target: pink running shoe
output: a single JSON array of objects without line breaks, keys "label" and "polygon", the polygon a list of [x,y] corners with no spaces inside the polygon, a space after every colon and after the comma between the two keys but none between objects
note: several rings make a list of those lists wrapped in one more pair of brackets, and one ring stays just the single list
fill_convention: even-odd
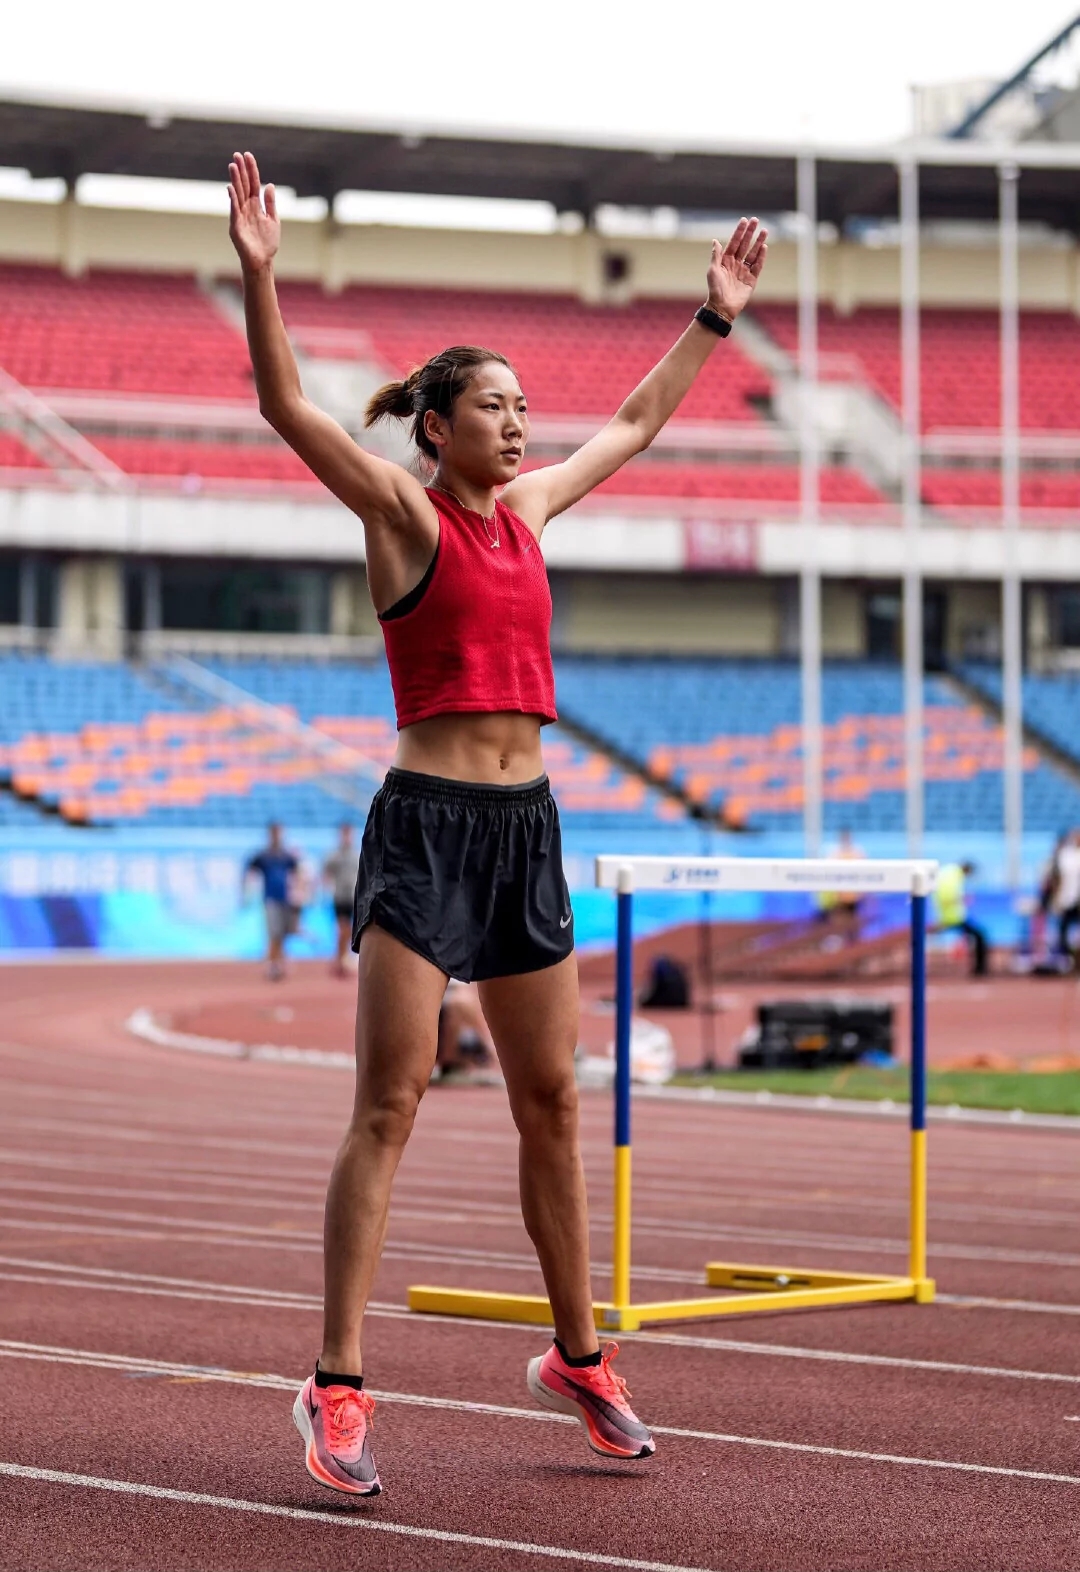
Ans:
[{"label": "pink running shoe", "polygon": [[545,1354],[530,1361],[527,1374],[528,1387],[534,1398],[543,1406],[576,1417],[586,1430],[589,1446],[601,1455],[625,1459],[640,1459],[654,1455],[655,1447],[650,1431],[636,1418],[627,1400],[629,1395],[625,1380],[610,1370],[611,1362],[618,1352],[618,1345],[610,1342],[603,1351],[599,1365],[582,1367],[568,1366],[554,1345]]},{"label": "pink running shoe", "polygon": [[346,1493],[369,1496],[380,1494],[381,1486],[370,1447],[368,1433],[373,1424],[374,1400],[367,1392],[342,1385],[316,1387],[313,1375],[303,1385],[293,1405],[293,1420],[306,1443],[306,1465],[309,1473],[319,1484]]}]

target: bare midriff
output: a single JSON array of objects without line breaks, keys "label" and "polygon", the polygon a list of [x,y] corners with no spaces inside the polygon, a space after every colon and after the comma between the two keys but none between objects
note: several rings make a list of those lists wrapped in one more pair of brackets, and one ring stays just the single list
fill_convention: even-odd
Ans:
[{"label": "bare midriff", "polygon": [[419,773],[487,785],[521,785],[545,773],[540,742],[541,718],[516,712],[456,713],[434,716],[401,729],[394,764],[400,768]]}]

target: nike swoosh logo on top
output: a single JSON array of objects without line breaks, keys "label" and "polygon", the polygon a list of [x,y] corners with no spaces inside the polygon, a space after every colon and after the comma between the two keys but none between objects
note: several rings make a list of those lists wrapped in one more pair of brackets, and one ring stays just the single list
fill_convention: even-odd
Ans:
[{"label": "nike swoosh logo on top", "polygon": [[572,920],[572,914],[564,918],[560,919],[560,928],[566,929],[569,925]]}]

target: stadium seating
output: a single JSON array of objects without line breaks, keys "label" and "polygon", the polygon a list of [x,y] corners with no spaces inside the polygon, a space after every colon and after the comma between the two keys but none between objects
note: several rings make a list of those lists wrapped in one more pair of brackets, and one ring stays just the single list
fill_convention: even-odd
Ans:
[{"label": "stadium seating", "polygon": [[[1002,501],[1001,471],[965,468],[928,468],[923,471],[921,482],[922,497],[926,504],[947,513],[952,508],[978,507],[995,510],[1000,509]],[[1020,504],[1025,510],[1080,509],[1080,474],[1042,470],[1022,472],[1020,483]]]},{"label": "stadium seating", "polygon": [[[596,491],[602,495],[665,498],[696,498],[738,501],[798,503],[800,479],[797,467],[772,463],[754,464],[712,463],[676,463],[647,458],[634,459]],[[884,498],[855,470],[831,466],[821,471],[820,495],[822,503],[836,505],[880,505]]]},{"label": "stadium seating", "polygon": [[[1033,728],[1080,765],[1080,673],[1026,674],[1023,679],[1022,696],[1024,719]],[[1002,697],[1002,675],[1000,666],[983,663],[970,663],[961,668],[964,678],[994,702],[1000,704]]]},{"label": "stadium seating", "polygon": [[[994,310],[924,308],[921,317],[921,398],[923,431],[951,428],[996,428],[1001,424],[999,321]],[[1028,310],[1021,313],[1021,350],[1020,421],[1025,430],[1080,430],[1080,321],[1069,312]],[[862,307],[845,316],[824,305],[819,312],[820,349],[825,357],[822,376],[845,380],[855,371],[896,409],[900,403],[900,319],[897,307]],[[796,353],[798,333],[796,306],[764,303],[754,307],[754,317],[788,353]]]},{"label": "stadium seating", "polygon": [[[366,664],[264,659],[217,661],[210,668],[247,694],[316,729],[327,741],[319,745],[270,725],[265,714],[239,696],[211,707],[183,702],[126,665],[56,664],[40,656],[1,656],[0,774],[21,797],[54,809],[73,822],[136,822],[151,825],[255,828],[274,817],[297,827],[332,825],[360,804],[392,757],[395,741],[392,697],[384,661]],[[802,809],[798,669],[791,661],[565,656],[556,663],[560,710],[705,805],[724,806],[731,819],[778,829],[796,827]],[[868,832],[899,829],[903,822],[902,679],[897,669],[863,662],[830,662],[824,676],[826,821]],[[1001,730],[936,677],[926,684],[927,824],[931,830],[983,830],[1001,823]],[[545,731],[545,755],[564,817],[579,828],[650,828],[685,817],[679,806],[556,726]],[[1030,749],[1025,752],[1027,825],[1034,831],[1080,820],[1080,791]],[[1029,711],[1050,737],[1077,753],[1073,726],[1080,681],[1030,678]],[[0,824],[35,811],[0,793]],[[357,752],[376,766],[367,776],[357,767]],[[980,668],[974,674],[991,692],[993,676]]]},{"label": "stadium seating", "polygon": [[272,436],[266,441],[217,441],[167,440],[157,438],[97,436],[93,438],[95,446],[125,472],[140,476],[220,478],[296,484],[316,484],[313,474],[288,446]]},{"label": "stadium seating", "polygon": [[[285,321],[302,343],[305,329],[318,331],[320,354],[334,354],[333,329],[341,332],[338,354],[355,356],[357,336],[364,335],[375,355],[402,375],[450,343],[478,343],[505,354],[515,366],[534,411],[546,415],[609,416],[683,331],[698,301],[638,299],[629,307],[589,306],[570,296],[537,293],[353,286],[332,297],[313,285],[285,281],[279,287]],[[732,338],[701,374],[679,411],[682,419],[698,421],[753,421],[759,418],[752,401],[768,398],[770,382]]]},{"label": "stadium seating", "polygon": [[193,276],[97,270],[75,279],[46,266],[0,264],[0,365],[24,385],[36,390],[75,389],[252,402],[253,384],[245,340],[200,291]]},{"label": "stadium seating", "polygon": [[12,433],[0,431],[0,469],[8,468],[17,469],[39,469],[43,467],[43,462],[39,455]]},{"label": "stadium seating", "polygon": [[[775,828],[795,828],[802,813],[800,679],[795,663],[770,660],[740,660],[568,657],[558,663],[559,702],[566,715],[638,758],[658,777],[673,779],[698,801],[724,807],[732,818]],[[834,662],[826,664],[823,681],[825,798],[826,823],[868,832],[901,829],[904,821],[902,678],[897,668],[861,662]],[[980,710],[965,705],[937,678],[926,683],[926,807],[928,827],[934,830],[985,829],[1001,823],[1001,735]],[[1025,756],[1028,828],[1049,829],[1068,816],[1080,817],[1080,791],[1029,749]]]},{"label": "stadium seating", "polygon": [[[0,771],[19,795],[55,809],[71,822],[136,822],[167,826],[254,827],[277,817],[296,827],[333,825],[362,802],[393,756],[396,741],[392,696],[384,662],[369,666],[254,660],[217,663],[212,669],[257,699],[274,706],[285,720],[302,720],[327,739],[326,744],[274,727],[257,704],[230,703],[204,709],[182,709],[176,701],[163,702],[153,687],[127,668],[89,665],[55,667],[40,658],[0,661],[0,681],[6,681],[15,699],[0,732]],[[549,736],[545,755],[564,815],[580,826],[596,822],[612,827],[682,818],[682,811],[602,756],[557,731]],[[375,768],[365,776],[355,755],[363,754]],[[14,811],[27,809],[8,797]]]}]

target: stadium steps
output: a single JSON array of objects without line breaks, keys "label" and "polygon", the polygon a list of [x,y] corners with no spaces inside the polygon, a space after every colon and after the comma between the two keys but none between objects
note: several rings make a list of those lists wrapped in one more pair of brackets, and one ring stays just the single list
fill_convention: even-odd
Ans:
[{"label": "stadium steps", "polygon": [[[19,805],[37,814],[43,824],[59,822],[81,829],[97,827],[81,819],[69,819],[62,811],[59,803],[47,801],[38,794],[15,791],[12,781],[0,779],[0,803],[7,805]],[[0,823],[5,816],[0,813]]]},{"label": "stadium steps", "polygon": [[[902,434],[899,416],[878,391],[861,380],[847,380],[848,397],[858,414],[847,419],[847,436],[851,444],[852,466],[866,484],[896,504],[901,500],[899,459]],[[773,391],[766,410],[771,422],[798,438],[801,395],[797,343],[784,342],[774,333],[766,315],[754,307],[744,315],[739,324],[740,340],[745,354],[771,379]],[[824,430],[818,434],[823,456],[835,443]],[[862,432],[861,440],[854,440],[856,429]]]},{"label": "stadium steps", "polygon": [[[1023,724],[1023,739],[1026,744],[1037,749],[1046,763],[1051,764],[1075,786],[1080,788],[1080,760],[1063,748],[1042,729],[1025,720]],[[977,705],[996,724],[1003,723],[1003,704],[998,698],[953,666],[946,672],[937,673],[938,680],[952,689],[966,703]]]},{"label": "stadium steps", "polygon": [[743,824],[729,825],[724,815],[723,807],[712,808],[693,799],[684,787],[667,775],[653,771],[638,757],[622,749],[608,737],[594,729],[577,717],[568,713],[560,702],[558,720],[559,727],[574,740],[602,756],[625,773],[662,793],[664,797],[679,804],[692,819],[743,832],[746,828]]}]

